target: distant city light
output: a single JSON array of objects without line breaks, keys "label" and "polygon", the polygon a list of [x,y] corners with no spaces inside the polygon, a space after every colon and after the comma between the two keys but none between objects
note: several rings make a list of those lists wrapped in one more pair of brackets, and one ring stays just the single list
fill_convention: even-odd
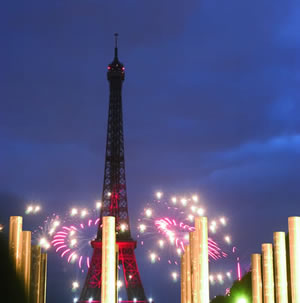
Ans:
[{"label": "distant city light", "polygon": [[157,199],[161,199],[162,195],[162,192],[157,192],[156,195]]},{"label": "distant city light", "polygon": [[127,225],[125,224],[121,224],[120,227],[121,231],[123,232],[127,230]]},{"label": "distant city light", "polygon": [[185,206],[186,206],[187,202],[187,199],[183,198],[181,200],[182,205]]},{"label": "distant city light", "polygon": [[177,281],[178,275],[178,273],[176,272],[172,272],[171,277],[172,275],[173,281]]},{"label": "distant city light", "polygon": [[193,221],[194,217],[191,213],[189,216],[188,214],[188,219],[191,221]]},{"label": "distant city light", "polygon": [[76,208],[72,208],[71,210],[71,214],[70,212],[71,216],[73,216],[78,214],[78,210]]},{"label": "distant city light", "polygon": [[231,240],[230,235],[229,237],[228,235],[224,237],[225,241],[230,244],[231,242]]},{"label": "distant city light", "polygon": [[177,200],[177,198],[176,197],[172,197],[171,201],[175,204],[176,204]]},{"label": "distant city light", "polygon": [[198,208],[197,213],[200,217],[201,216],[204,214],[204,209],[202,208]]},{"label": "distant city light", "polygon": [[142,224],[140,224],[139,228],[141,233],[143,233],[146,229],[146,225]]},{"label": "distant city light", "polygon": [[219,275],[218,273],[217,278],[219,281],[220,282],[224,281],[223,280],[223,277],[220,273]]},{"label": "distant city light", "polygon": [[25,213],[28,214],[32,213],[34,214],[38,213],[41,209],[41,206],[39,205],[30,205],[26,208]]},{"label": "distant city light", "polygon": [[83,209],[81,212],[81,217],[84,218],[88,213],[86,209]]},{"label": "distant city light", "polygon": [[60,224],[61,223],[57,220],[53,222],[53,226],[56,227],[58,227]]},{"label": "distant city light", "polygon": [[162,248],[164,245],[164,241],[163,240],[159,240],[158,242],[160,247]]},{"label": "distant city light", "polygon": [[193,194],[192,199],[194,202],[198,202],[198,196],[194,195]]},{"label": "distant city light", "polygon": [[102,205],[101,201],[96,201],[96,209],[100,209],[102,206]]},{"label": "distant city light", "polygon": [[72,284],[72,289],[75,290],[79,287],[79,282],[78,281],[74,281]]},{"label": "distant city light", "polygon": [[4,227],[4,225],[2,224],[0,224],[0,232],[3,231]]},{"label": "distant city light", "polygon": [[221,216],[220,221],[222,225],[226,225],[226,220],[223,216],[222,218]]},{"label": "distant city light", "polygon": [[151,217],[152,215],[152,210],[150,209],[146,209],[145,213],[147,217]]},{"label": "distant city light", "polygon": [[155,262],[157,257],[155,253],[151,253],[150,256],[151,262],[154,263]]}]

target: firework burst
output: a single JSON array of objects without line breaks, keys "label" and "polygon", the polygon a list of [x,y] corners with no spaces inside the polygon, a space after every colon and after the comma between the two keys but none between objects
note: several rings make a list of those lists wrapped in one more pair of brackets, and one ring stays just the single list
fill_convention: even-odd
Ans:
[{"label": "firework burst", "polygon": [[[184,251],[186,246],[189,242],[189,232],[194,231],[194,217],[206,214],[205,209],[198,196],[194,195],[190,195],[182,197],[174,196],[165,198],[163,192],[157,192],[154,199],[144,208],[139,219],[137,228],[138,232],[137,236],[141,245],[147,250],[147,254],[151,263],[162,262],[166,262],[172,266],[170,276],[173,281],[177,281],[178,271],[177,267],[180,263],[180,257]],[[227,260],[232,259],[233,252],[233,248],[231,244],[232,238],[228,232],[228,219],[223,216],[212,218],[208,216],[209,228],[209,238],[208,242],[209,252],[209,261],[213,265],[215,273],[211,272],[210,277],[211,285],[222,284],[235,278],[235,270],[231,268],[224,271],[224,268],[217,270],[216,265],[223,263],[222,259]]]}]

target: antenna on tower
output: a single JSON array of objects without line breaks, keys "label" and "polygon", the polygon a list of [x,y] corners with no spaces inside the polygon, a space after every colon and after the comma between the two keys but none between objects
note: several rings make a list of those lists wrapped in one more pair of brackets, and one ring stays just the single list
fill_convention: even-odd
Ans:
[{"label": "antenna on tower", "polygon": [[115,38],[115,60],[119,59],[118,58],[118,44],[117,46],[118,40],[118,35],[120,34],[116,33],[114,34]]}]

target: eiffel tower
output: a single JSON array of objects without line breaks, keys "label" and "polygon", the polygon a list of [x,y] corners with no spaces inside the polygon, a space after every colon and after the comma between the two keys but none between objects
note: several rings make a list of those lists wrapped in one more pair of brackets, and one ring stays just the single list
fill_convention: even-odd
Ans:
[{"label": "eiffel tower", "polygon": [[123,269],[125,283],[128,300],[125,302],[139,302],[148,303],[141,280],[135,256],[136,241],[133,240],[131,236],[128,209],[125,170],[123,127],[122,106],[122,86],[125,76],[125,68],[118,58],[118,47],[117,42],[118,34],[115,34],[115,45],[114,60],[108,66],[107,77],[110,88],[109,107],[106,148],[105,165],[102,198],[102,205],[97,236],[91,243],[93,249],[93,253],[90,265],[84,285],[78,303],[91,302],[95,303],[101,302],[102,249],[102,220],[103,216],[114,216],[116,219],[116,236],[119,247],[119,264]]}]

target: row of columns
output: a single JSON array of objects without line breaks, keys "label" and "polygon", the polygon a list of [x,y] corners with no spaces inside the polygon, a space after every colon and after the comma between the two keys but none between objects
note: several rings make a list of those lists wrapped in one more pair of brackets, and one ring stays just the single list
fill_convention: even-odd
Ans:
[{"label": "row of columns", "polygon": [[208,258],[208,238],[207,217],[195,217],[195,231],[189,233],[189,244],[185,246],[185,250],[181,258],[181,303],[209,303],[209,281]]},{"label": "row of columns", "polygon": [[31,245],[31,231],[22,231],[23,218],[20,216],[10,216],[9,233],[9,251],[16,273],[23,283],[26,295],[30,302],[31,303],[46,303],[46,287],[47,265],[47,254],[41,252],[40,246],[35,245]]},{"label": "row of columns", "polygon": [[[287,255],[286,246],[286,236],[284,232],[275,232],[273,236],[274,249],[272,243],[266,243],[262,244],[262,254],[253,254],[251,258],[252,268],[252,303],[288,303],[288,284],[290,285],[291,297],[291,303],[300,303],[300,217],[289,217],[288,220],[289,241],[288,245],[289,251]],[[290,269],[290,274],[288,274],[288,264]]]}]

